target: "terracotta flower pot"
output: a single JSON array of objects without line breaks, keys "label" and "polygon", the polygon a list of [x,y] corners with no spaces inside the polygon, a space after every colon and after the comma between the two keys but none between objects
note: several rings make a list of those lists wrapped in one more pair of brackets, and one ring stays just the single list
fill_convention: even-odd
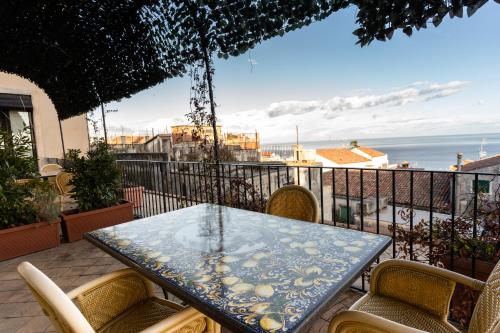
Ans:
[{"label": "terracotta flower pot", "polygon": [[126,201],[114,206],[87,212],[69,211],[61,212],[61,215],[63,223],[63,230],[69,242],[73,242],[82,239],[84,233],[106,227],[115,225],[133,220],[133,203]]},{"label": "terracotta flower pot", "polygon": [[0,261],[5,260],[43,250],[58,246],[60,243],[60,231],[59,227],[60,223],[60,218],[51,222],[41,222],[0,230]]},{"label": "terracotta flower pot", "polygon": [[142,206],[143,199],[143,195],[144,187],[142,186],[134,186],[132,187],[128,187],[123,189],[124,198],[125,200],[133,203],[133,208],[137,208]]}]

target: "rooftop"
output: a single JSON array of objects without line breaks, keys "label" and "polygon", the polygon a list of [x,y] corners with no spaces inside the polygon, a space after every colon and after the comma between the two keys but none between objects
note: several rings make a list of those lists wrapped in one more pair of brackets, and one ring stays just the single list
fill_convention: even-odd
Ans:
[{"label": "rooftop", "polygon": [[[430,192],[431,187],[430,180],[430,173],[426,172],[398,170],[395,174],[395,202],[400,205],[410,205],[411,193],[410,179],[413,173],[413,204],[415,208],[423,208],[428,209],[430,204]],[[434,173],[432,186],[433,194],[433,208],[438,211],[445,212],[449,210],[450,206],[450,174],[444,173]],[[393,203],[392,192],[393,188],[392,175],[392,171],[378,171],[379,179],[379,196],[388,198],[389,202]],[[376,197],[376,179],[377,171],[368,169],[363,170],[363,198],[372,198]],[[349,192],[351,198],[361,198],[361,178],[359,170],[351,170],[348,172]],[[335,192],[337,196],[346,196],[346,179],[345,170],[335,170]],[[324,172],[324,186],[332,187],[332,171]]]},{"label": "rooftop", "polygon": [[356,148],[358,149],[366,154],[370,155],[372,157],[381,157],[386,155],[385,153],[374,149],[369,147],[360,146]]},{"label": "rooftop", "polygon": [[325,149],[317,149],[316,154],[321,156],[335,163],[340,164],[345,164],[358,163],[369,162],[370,160],[345,148],[327,148]]},{"label": "rooftop", "polygon": [[497,165],[500,166],[500,154],[497,154],[497,155],[481,159],[481,160],[471,162],[463,165],[462,167],[462,171],[471,171],[480,169]]}]

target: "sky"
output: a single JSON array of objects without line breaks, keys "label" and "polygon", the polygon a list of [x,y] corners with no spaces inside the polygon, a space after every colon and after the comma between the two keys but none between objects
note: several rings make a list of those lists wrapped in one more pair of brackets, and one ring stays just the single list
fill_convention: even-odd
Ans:
[{"label": "sky", "polygon": [[[335,13],[324,20],[257,45],[254,49],[241,56],[227,59],[215,59],[215,92],[218,120],[222,125],[224,132],[259,132],[263,143],[295,142],[295,126],[299,125],[300,141],[341,140],[373,138],[500,132],[500,5],[490,1],[470,18],[446,18],[440,26],[417,31],[409,38],[400,31],[388,42],[375,42],[363,48],[356,44],[356,38],[351,32],[357,28],[355,23],[356,7]],[[107,114],[108,135],[139,134],[165,132],[170,126],[188,123],[185,114],[189,112],[190,79],[186,77],[172,79],[121,101],[107,104],[106,108],[119,111]]]}]

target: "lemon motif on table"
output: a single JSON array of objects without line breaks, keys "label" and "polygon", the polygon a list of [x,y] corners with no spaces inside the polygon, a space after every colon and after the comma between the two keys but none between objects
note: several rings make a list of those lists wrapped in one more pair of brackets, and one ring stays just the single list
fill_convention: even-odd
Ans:
[{"label": "lemon motif on table", "polygon": [[230,289],[233,293],[240,294],[249,292],[253,290],[254,289],[254,285],[253,284],[245,283],[239,283],[230,287]]},{"label": "lemon motif on table", "polygon": [[272,286],[268,284],[263,285],[262,283],[261,285],[257,285],[255,288],[255,294],[260,297],[263,297],[268,298],[274,295],[274,290]]},{"label": "lemon motif on table", "polygon": [[160,263],[165,263],[170,261],[171,259],[171,257],[169,256],[162,256],[156,259],[156,261]]},{"label": "lemon motif on table", "polygon": [[365,245],[365,242],[361,241],[357,240],[359,241],[354,241],[350,243],[353,245],[359,247],[361,247]]},{"label": "lemon motif on table", "polygon": [[286,238],[282,238],[281,237],[280,242],[285,243],[290,243],[292,240],[292,238],[288,237],[284,237]]},{"label": "lemon motif on table", "polygon": [[349,244],[345,241],[339,240],[336,241],[335,242],[334,240],[333,245],[341,247],[347,246]]},{"label": "lemon motif on table", "polygon": [[263,302],[262,303],[258,303],[250,307],[250,311],[257,314],[264,314],[268,312],[266,311],[269,307],[271,303]]},{"label": "lemon motif on table", "polygon": [[253,268],[257,266],[258,265],[258,261],[256,260],[251,259],[244,262],[242,266],[246,268]]},{"label": "lemon motif on table", "polygon": [[231,269],[228,265],[222,264],[217,264],[215,268],[215,271],[218,273],[226,273],[231,271]]},{"label": "lemon motif on table", "polygon": [[265,330],[273,332],[283,327],[283,323],[277,318],[276,317],[278,316],[266,315],[260,319],[259,323],[261,327]]},{"label": "lemon motif on table", "polygon": [[131,241],[127,239],[123,239],[118,241],[118,246],[123,247],[125,247],[131,244]]},{"label": "lemon motif on table", "polygon": [[308,287],[313,285],[313,280],[307,280],[301,277],[302,278],[298,278],[294,281],[294,285],[300,287]]},{"label": "lemon motif on table", "polygon": [[304,250],[307,254],[312,255],[319,255],[320,253],[320,251],[316,248],[305,248]]},{"label": "lemon motif on table", "polygon": [[344,247],[344,250],[350,252],[358,252],[362,250],[360,247],[352,246],[351,246]]},{"label": "lemon motif on table", "polygon": [[230,276],[222,278],[222,282],[224,285],[228,285],[230,286],[235,284],[241,280],[238,277],[234,276]]},{"label": "lemon motif on table", "polygon": [[241,259],[235,256],[226,256],[221,258],[221,261],[225,263],[230,263],[235,262]]},{"label": "lemon motif on table", "polygon": [[305,273],[309,275],[310,274],[318,274],[318,275],[322,273],[322,269],[320,267],[316,266],[312,266],[305,269]]},{"label": "lemon motif on table", "polygon": [[199,279],[195,280],[194,281],[194,282],[203,283],[207,282],[211,280],[211,276],[209,275],[202,275]]},{"label": "lemon motif on table", "polygon": [[149,259],[153,259],[158,257],[162,255],[162,253],[158,251],[154,251],[156,252],[148,252],[146,255],[147,258]]},{"label": "lemon motif on table", "polygon": [[258,260],[265,258],[270,256],[270,254],[263,252],[257,252],[259,253],[255,253],[252,257],[253,259]]}]

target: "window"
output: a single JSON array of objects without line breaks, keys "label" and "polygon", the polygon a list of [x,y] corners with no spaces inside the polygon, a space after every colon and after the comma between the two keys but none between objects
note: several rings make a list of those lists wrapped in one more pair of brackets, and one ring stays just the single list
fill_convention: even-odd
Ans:
[{"label": "window", "polygon": [[[478,192],[478,193],[491,194],[491,188],[490,184],[491,184],[489,180],[478,180],[477,188]],[[472,192],[474,192],[476,187],[476,184],[474,179],[472,182]]]},{"label": "window", "polygon": [[30,138],[31,138],[32,145],[30,155],[36,156],[34,141],[32,110],[31,96],[26,95],[4,94],[0,94],[0,129],[14,134],[22,133]]},{"label": "window", "polygon": [[352,223],[353,221],[352,215],[352,211],[351,207],[341,205],[340,207],[339,216],[339,220],[342,222],[348,223],[346,222]]}]

